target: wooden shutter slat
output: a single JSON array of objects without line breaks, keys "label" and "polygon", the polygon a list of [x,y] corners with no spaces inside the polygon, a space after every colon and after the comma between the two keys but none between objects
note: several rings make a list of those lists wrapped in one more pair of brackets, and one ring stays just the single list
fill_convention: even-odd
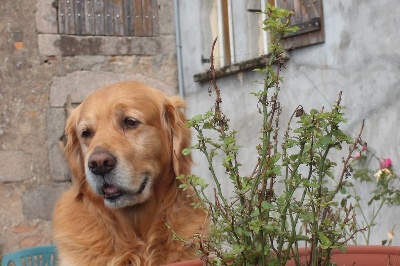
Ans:
[{"label": "wooden shutter slat", "polygon": [[[280,4],[277,3],[277,6],[281,8],[283,8],[289,10],[293,10],[293,11],[297,9],[298,7],[295,6],[296,2],[292,0],[286,1],[288,0],[282,0],[282,3]],[[301,13],[299,12],[295,12],[294,17],[290,18],[292,19],[291,23],[294,23],[292,22],[296,21],[296,24],[297,23],[301,21]]]},{"label": "wooden shutter slat", "polygon": [[115,29],[114,22],[114,6],[112,2],[113,1],[107,0],[105,1],[104,2],[104,14],[105,16],[104,21],[105,27],[104,25],[105,31],[105,35],[114,35],[114,27]]},{"label": "wooden shutter slat", "polygon": [[74,0],[66,0],[66,8],[65,27],[66,25],[65,32],[67,34],[74,34],[75,32],[75,11]]},{"label": "wooden shutter slat", "polygon": [[143,21],[142,1],[143,0],[134,0],[134,5],[133,9],[134,21],[133,23],[135,35],[139,37],[144,36]]},{"label": "wooden shutter slat", "polygon": [[84,30],[86,34],[90,35],[94,35],[95,33],[95,21],[94,6],[95,0],[88,0],[83,2],[85,2],[84,9],[85,7],[85,26]]},{"label": "wooden shutter slat", "polygon": [[66,33],[66,29],[65,12],[65,1],[61,0],[59,0],[58,3],[57,7],[58,15],[58,30],[60,34],[64,34]]},{"label": "wooden shutter slat", "polygon": [[92,0],[94,1],[94,5],[93,10],[94,8],[94,12],[95,20],[94,18],[95,35],[104,35],[105,33],[105,29],[104,25],[105,21],[104,2],[103,0]]},{"label": "wooden shutter slat", "polygon": [[152,32],[151,36],[157,36],[159,35],[159,31],[158,14],[158,5],[157,0],[150,0],[151,2],[151,16],[152,28]]},{"label": "wooden shutter slat", "polygon": [[310,20],[314,18],[319,17],[321,16],[319,11],[320,9],[320,4],[323,4],[318,1],[312,2],[311,0],[310,4],[304,6],[306,9],[306,11],[309,16],[308,20]]},{"label": "wooden shutter slat", "polygon": [[156,30],[158,35],[158,29],[154,28],[157,23],[154,22],[158,19],[157,16],[157,1],[149,0],[144,0],[143,3],[142,10],[143,8],[143,36],[153,36],[155,35]]},{"label": "wooden shutter slat", "polygon": [[133,16],[133,12],[132,14],[133,8],[133,2],[130,0],[125,0],[124,3],[124,13],[125,35],[129,36],[133,36],[134,35],[134,31],[133,22],[134,21]]},{"label": "wooden shutter slat", "polygon": [[143,1],[142,11],[143,13],[142,20],[143,18],[143,36],[151,36],[152,32],[151,13],[151,3],[148,1]]},{"label": "wooden shutter slat", "polygon": [[82,0],[75,0],[75,34],[80,35],[84,35],[85,22],[85,18],[84,1]]},{"label": "wooden shutter slat", "polygon": [[114,10],[113,16],[114,20],[114,35],[121,36],[125,35],[124,20],[124,14],[123,10],[124,8],[123,0],[113,0]]}]

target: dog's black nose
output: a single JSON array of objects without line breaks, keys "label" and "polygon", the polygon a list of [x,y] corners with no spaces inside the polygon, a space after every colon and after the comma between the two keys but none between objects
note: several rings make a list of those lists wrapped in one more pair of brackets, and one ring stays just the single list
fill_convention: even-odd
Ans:
[{"label": "dog's black nose", "polygon": [[94,152],[90,155],[88,162],[88,167],[92,173],[103,176],[109,173],[115,168],[116,164],[116,158],[112,154],[107,151],[95,148]]}]

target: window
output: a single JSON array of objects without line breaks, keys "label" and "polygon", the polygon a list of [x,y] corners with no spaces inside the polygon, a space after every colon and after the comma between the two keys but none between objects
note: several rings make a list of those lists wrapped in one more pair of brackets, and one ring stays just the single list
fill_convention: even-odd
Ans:
[{"label": "window", "polygon": [[[322,5],[322,0],[251,0],[245,1],[217,0],[218,32],[219,44],[216,58],[219,58],[219,62],[215,62],[221,67],[257,57],[268,53],[268,34],[261,29],[261,22],[265,19],[265,15],[259,12],[269,3],[278,7],[294,11],[294,15],[291,20],[291,24],[300,27],[299,31],[289,35],[284,38],[284,46],[288,49],[292,49],[319,43],[324,42],[323,12]],[[248,39],[248,43],[244,43],[243,36]],[[247,28],[241,24],[248,24]],[[257,44],[249,44],[250,41]]]},{"label": "window", "polygon": [[153,37],[159,35],[158,22],[158,9],[157,0],[56,0],[53,4],[58,10],[58,30],[59,34],[74,35],[121,36]]}]

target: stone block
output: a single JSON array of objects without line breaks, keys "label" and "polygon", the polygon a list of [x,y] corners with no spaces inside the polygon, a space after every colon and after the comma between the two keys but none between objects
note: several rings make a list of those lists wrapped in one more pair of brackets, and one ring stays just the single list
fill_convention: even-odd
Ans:
[{"label": "stone block", "polygon": [[61,43],[60,42],[61,35],[55,34],[38,34],[38,45],[40,54],[44,56],[61,56],[61,52],[57,44]]},{"label": "stone block", "polygon": [[67,181],[71,180],[71,175],[65,158],[63,153],[61,149],[62,148],[57,145],[53,145],[49,150],[49,162],[50,174],[53,180],[58,181]]},{"label": "stone block", "polygon": [[22,199],[25,189],[21,182],[16,183],[9,183],[0,185],[0,193],[1,197],[0,204],[0,228],[4,228],[10,225],[15,224],[21,223],[24,219],[23,214],[23,208]]},{"label": "stone block", "polygon": [[70,186],[70,182],[62,182],[64,183],[43,184],[31,189],[26,191],[23,196],[23,212],[26,219],[32,219],[51,220],[56,202],[64,191],[66,191]]},{"label": "stone block", "polygon": [[[40,54],[44,56],[70,56],[93,55],[100,55],[104,56],[111,55],[143,55],[150,56],[159,54],[164,49],[163,36],[157,37],[125,37],[103,36],[77,36],[69,35],[47,34],[38,34],[38,43]],[[168,45],[170,43],[164,43]]]},{"label": "stone block", "polygon": [[59,143],[58,142],[63,135],[64,133],[66,117],[66,111],[64,107],[59,107],[61,108],[50,108],[47,113],[47,142],[49,143],[49,147],[50,147]]},{"label": "stone block", "polygon": [[162,50],[162,46],[160,38],[156,37],[126,37],[120,38],[110,37],[106,37],[106,38],[101,49],[102,50],[100,54],[109,55],[144,55],[149,56],[159,54]]},{"label": "stone block", "polygon": [[33,247],[36,246],[40,245],[40,244],[43,240],[44,236],[43,235],[41,236],[36,235],[34,236],[29,236],[24,238],[19,244],[20,247],[24,249],[25,248]]},{"label": "stone block", "polygon": [[36,14],[36,28],[38,33],[47,33],[56,34],[58,33],[57,18],[57,9],[53,7],[52,2],[53,1],[37,1],[36,6],[36,11],[35,16]]},{"label": "stone block", "polygon": [[49,108],[47,116],[47,137],[48,155],[50,174],[53,180],[58,181],[70,181],[70,173],[63,153],[63,149],[62,144],[60,139],[63,135],[65,126],[66,118],[66,113],[64,108]]},{"label": "stone block", "polygon": [[167,94],[168,95],[173,95],[176,93],[176,89],[158,80],[154,79],[138,74],[122,74],[100,71],[77,71],[62,77],[53,77],[53,81],[50,90],[50,107],[64,107],[68,94],[71,95],[73,103],[81,103],[89,94],[95,90],[117,82],[123,81],[134,80],[142,82]]},{"label": "stone block", "polygon": [[[4,240],[4,252],[6,253],[20,249],[36,246],[43,245],[47,245],[52,243],[52,230],[51,221],[45,221],[36,219],[34,220],[25,220],[20,222],[14,223],[8,226],[3,227],[3,231],[7,232],[2,240]],[[1,255],[1,249],[0,252]]]},{"label": "stone block", "polygon": [[17,151],[1,150],[0,153],[0,182],[15,182],[27,180],[33,177],[31,171],[33,166],[32,163],[32,157],[28,154],[21,151]]},{"label": "stone block", "polygon": [[160,0],[159,3],[158,18],[159,16],[159,34],[162,35],[173,35],[175,34],[175,30],[174,23],[175,23],[174,18],[175,17],[174,10],[174,1],[166,0]]}]

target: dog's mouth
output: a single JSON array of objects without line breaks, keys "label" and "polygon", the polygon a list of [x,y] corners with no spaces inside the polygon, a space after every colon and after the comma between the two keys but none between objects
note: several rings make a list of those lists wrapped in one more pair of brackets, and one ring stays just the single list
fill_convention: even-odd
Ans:
[{"label": "dog's mouth", "polygon": [[112,185],[107,184],[105,185],[104,185],[102,189],[104,196],[104,198],[110,200],[114,200],[120,197],[123,193],[123,191],[117,187]]},{"label": "dog's mouth", "polygon": [[[105,184],[102,188],[102,191],[105,199],[112,201],[116,200],[125,194],[127,194],[125,191],[118,187],[114,185],[109,184]],[[134,195],[139,195],[145,190],[146,186],[148,183],[148,177],[146,177],[141,184],[138,190],[137,191],[132,193]]]}]

